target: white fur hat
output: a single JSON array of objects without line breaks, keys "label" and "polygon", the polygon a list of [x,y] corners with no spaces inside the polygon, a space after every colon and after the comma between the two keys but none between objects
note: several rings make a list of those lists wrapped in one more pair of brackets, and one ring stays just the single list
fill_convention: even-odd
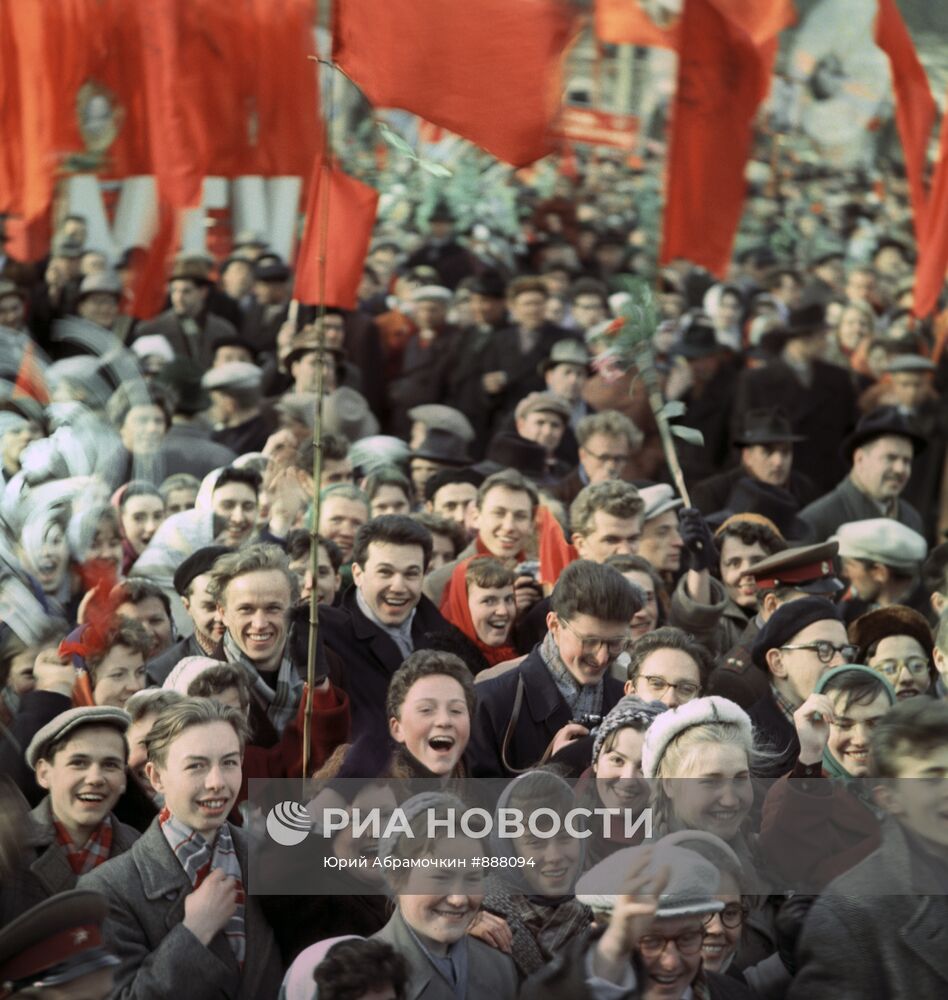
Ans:
[{"label": "white fur hat", "polygon": [[736,725],[742,730],[748,742],[752,741],[753,728],[749,715],[735,703],[718,695],[694,699],[658,716],[646,732],[642,758],[642,768],[645,778],[654,778],[669,743],[681,733],[689,728],[709,723],[720,722]]}]

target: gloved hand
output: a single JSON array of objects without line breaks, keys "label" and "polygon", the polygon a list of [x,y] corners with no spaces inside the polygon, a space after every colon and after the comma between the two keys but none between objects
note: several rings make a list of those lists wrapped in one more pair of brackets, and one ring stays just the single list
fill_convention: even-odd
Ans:
[{"label": "gloved hand", "polygon": [[718,555],[711,531],[699,510],[692,507],[684,507],[679,510],[679,528],[683,543],[690,558],[690,568],[697,571],[713,569],[718,561]]},{"label": "gloved hand", "polygon": [[781,905],[775,919],[776,940],[777,950],[783,964],[790,974],[794,975],[796,971],[796,948],[802,927],[809,910],[818,897],[814,895],[799,894],[793,896]]}]

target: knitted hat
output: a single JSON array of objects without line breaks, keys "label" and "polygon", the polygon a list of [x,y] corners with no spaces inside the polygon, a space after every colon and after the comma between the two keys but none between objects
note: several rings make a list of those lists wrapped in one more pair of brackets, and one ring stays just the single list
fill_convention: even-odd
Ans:
[{"label": "knitted hat", "polygon": [[[441,811],[451,809],[455,810],[455,815],[459,816],[464,812],[466,807],[462,801],[455,796],[444,792],[423,792],[411,797],[401,804],[400,809],[409,825],[418,816],[428,811]],[[378,848],[378,857],[382,863],[395,853],[403,836],[408,836],[399,829],[379,841]]]},{"label": "knitted hat", "polygon": [[801,631],[817,621],[830,620],[843,622],[836,607],[823,597],[809,596],[781,605],[761,629],[753,643],[751,653],[754,664],[763,670],[767,670],[766,653],[771,649],[778,648],[786,644]]},{"label": "knitted hat", "polygon": [[734,702],[719,696],[708,696],[694,699],[663,714],[655,720],[647,731],[643,749],[642,770],[646,778],[656,778],[661,760],[669,744],[687,729],[711,723],[726,723],[739,726],[748,743],[752,743],[753,733],[751,720],[747,713]]},{"label": "knitted hat", "polygon": [[187,697],[189,687],[202,673],[211,668],[223,665],[222,661],[204,656],[189,656],[181,659],[171,671],[162,685],[163,689],[175,691]]},{"label": "knitted hat", "polygon": [[627,695],[621,699],[605,717],[600,725],[593,745],[592,764],[595,765],[605,741],[610,735],[623,728],[633,728],[640,732],[645,732],[659,715],[668,710],[668,706],[658,701],[647,702],[635,695]]},{"label": "knitted hat", "polygon": [[[651,847],[652,855],[644,874],[654,879],[664,866],[671,872],[668,884],[660,896],[656,916],[660,918],[682,917],[720,912],[725,904],[714,897],[720,884],[719,872],[714,865],[695,852],[670,843],[664,838]],[[615,890],[621,891],[629,872],[648,847],[638,846],[618,850],[593,867],[576,884],[576,899],[597,911],[612,912],[616,899]]]}]

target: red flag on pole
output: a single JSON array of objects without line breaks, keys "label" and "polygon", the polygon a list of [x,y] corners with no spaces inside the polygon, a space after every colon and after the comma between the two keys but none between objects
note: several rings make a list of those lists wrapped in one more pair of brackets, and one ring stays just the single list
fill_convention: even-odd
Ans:
[{"label": "red flag on pole", "polygon": [[676,17],[665,23],[660,23],[636,0],[596,0],[595,11],[595,32],[601,41],[613,44],[626,44],[649,47],[678,48],[680,39],[680,17]]},{"label": "red flag on pole", "polygon": [[794,16],[792,4],[778,0],[779,18],[771,5],[750,5],[743,0],[687,0],[681,22],[681,51],[672,120],[661,262],[684,258],[722,277],[727,271],[745,197],[745,169],[751,148],[754,116],[770,85],[776,46],[775,26],[788,24]]},{"label": "red flag on pole", "polygon": [[560,105],[562,57],[578,23],[574,10],[563,0],[475,0],[448,3],[444,0],[335,0],[333,53],[336,61],[375,106],[406,109],[465,138],[512,165],[524,166],[550,153],[554,146],[548,129]]},{"label": "red flag on pole", "polygon": [[924,228],[924,238],[919,241],[919,252],[916,270],[913,311],[916,316],[924,317],[930,315],[935,309],[944,284],[948,267],[948,114],[942,118],[939,157],[935,170],[926,209],[928,223]]},{"label": "red flag on pole", "polygon": [[[356,308],[358,290],[373,231],[379,194],[376,190],[332,167],[319,157],[314,165],[310,184],[305,226],[297,259],[294,298],[305,304],[322,304],[348,309]],[[323,248],[326,259],[321,260]],[[325,268],[324,280],[320,273]]]},{"label": "red flag on pole", "polygon": [[895,96],[895,117],[904,153],[916,238],[921,243],[924,236],[923,230],[928,218],[926,210],[927,194],[925,172],[928,144],[937,114],[937,107],[931,92],[926,73],[919,60],[914,45],[902,18],[895,0],[878,0],[878,11],[875,26],[875,41],[889,59]]},{"label": "red flag on pole", "polygon": [[167,203],[159,200],[157,229],[147,250],[133,265],[133,277],[131,287],[131,312],[137,319],[150,319],[161,311],[165,298],[169,262],[179,243],[179,211]]}]

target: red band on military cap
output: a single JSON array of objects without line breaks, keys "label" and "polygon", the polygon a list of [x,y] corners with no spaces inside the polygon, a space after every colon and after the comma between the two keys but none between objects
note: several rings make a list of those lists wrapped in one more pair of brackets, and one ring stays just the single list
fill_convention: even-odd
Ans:
[{"label": "red band on military cap", "polygon": [[45,938],[11,958],[9,962],[0,968],[0,981],[18,981],[45,971],[89,950],[102,946],[101,929],[97,924],[75,926]]},{"label": "red band on military cap", "polygon": [[835,570],[830,560],[820,560],[811,563],[781,570],[779,576],[758,577],[753,572],[753,566],[750,571],[755,577],[759,589],[767,589],[782,585],[811,582],[818,579],[831,576]]}]

